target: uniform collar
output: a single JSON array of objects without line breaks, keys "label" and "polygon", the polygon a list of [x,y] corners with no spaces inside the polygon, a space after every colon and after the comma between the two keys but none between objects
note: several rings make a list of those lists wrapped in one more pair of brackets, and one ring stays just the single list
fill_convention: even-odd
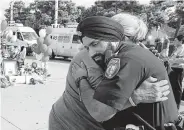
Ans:
[{"label": "uniform collar", "polygon": [[127,48],[127,47],[131,47],[138,46],[136,44],[130,41],[123,41],[121,42],[120,42],[119,46],[117,48],[114,53],[117,55],[120,51]]}]

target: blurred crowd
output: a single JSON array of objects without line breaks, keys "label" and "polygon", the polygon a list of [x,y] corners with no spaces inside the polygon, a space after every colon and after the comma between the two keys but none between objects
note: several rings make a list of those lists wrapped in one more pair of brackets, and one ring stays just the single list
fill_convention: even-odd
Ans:
[{"label": "blurred crowd", "polygon": [[176,86],[172,88],[176,99],[176,101],[178,108],[179,108],[181,100],[184,100],[184,92],[182,95],[183,89],[183,85],[182,83],[184,75],[184,69],[183,71],[184,65],[184,36],[183,34],[179,34],[175,39],[176,40],[171,41],[168,37],[162,38],[164,39],[156,38],[155,40],[155,44],[152,45],[148,44],[147,45],[147,46],[149,49],[151,51],[158,57],[163,61],[168,73],[170,81],[172,86]]}]

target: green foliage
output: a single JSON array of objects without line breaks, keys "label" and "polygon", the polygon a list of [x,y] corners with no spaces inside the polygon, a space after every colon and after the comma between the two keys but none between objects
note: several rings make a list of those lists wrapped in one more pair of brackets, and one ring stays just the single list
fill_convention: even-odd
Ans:
[{"label": "green foliage", "polygon": [[[18,21],[16,20],[21,21],[20,18],[23,19],[24,15],[23,17],[23,13],[25,10],[25,3],[21,1],[15,1],[13,7],[13,16],[15,21]],[[10,18],[10,8],[5,10],[5,14],[6,20],[8,20],[9,22]]]},{"label": "green foliage", "polygon": [[176,6],[176,12],[180,17],[184,17],[184,1],[182,2],[183,1],[179,2],[178,2]]},{"label": "green foliage", "polygon": [[151,3],[150,4],[147,8],[146,12],[148,12],[148,22],[149,20],[148,25],[149,29],[152,29],[150,28],[161,26],[162,24],[166,24],[168,22],[169,18],[169,17],[165,11],[166,8],[167,10],[167,6],[171,6],[167,3],[167,0],[158,1],[153,0],[149,2]]},{"label": "green foliage", "polygon": [[[20,1],[16,1],[14,4],[14,16],[13,14],[14,21],[23,23],[24,25],[29,26],[35,29],[36,30],[40,30],[42,27],[50,25],[54,23],[55,15],[55,1],[43,1],[37,0],[37,1],[30,3],[31,4],[27,7],[26,8],[24,2]],[[80,21],[79,17],[85,9],[83,6],[76,7],[75,5],[76,4],[71,1],[59,1],[58,4],[58,24],[63,24],[69,22],[75,22],[76,20]],[[10,18],[10,9],[6,9],[5,12],[5,16],[9,22]]]},{"label": "green foliage", "polygon": [[136,0],[131,0],[133,1],[96,1],[94,6],[91,7],[87,9],[84,12],[81,17],[81,19],[83,19],[87,17],[94,16],[102,16],[111,17],[116,14],[122,12],[127,12],[132,13],[137,15],[143,12],[144,6],[139,4]]},{"label": "green foliage", "polygon": [[[143,19],[147,24],[149,28],[150,29],[159,25],[165,24],[171,27],[179,29],[180,25],[184,24],[184,3],[182,0],[180,1],[164,0],[160,1],[152,0],[148,6],[144,5],[140,5],[138,1],[134,0],[130,0],[132,1],[96,1],[93,6],[90,7],[86,9],[85,7],[81,6],[77,6],[71,1],[59,1],[58,6],[58,23],[60,24],[64,24],[70,22],[79,22],[85,18],[87,17],[99,15],[100,16],[112,17],[114,15],[118,13],[124,12],[128,12],[132,14],[137,15]],[[27,26],[29,26],[35,29],[36,30],[40,30],[42,27],[50,25],[54,23],[55,7],[55,1],[42,1],[38,0],[34,2],[33,2],[27,7],[26,8],[24,2],[20,1],[16,1],[14,4],[14,19],[16,22],[20,22]],[[5,16],[9,21],[10,19],[10,9],[6,9],[5,12]],[[167,10],[172,7],[176,7],[176,11],[169,14]]]}]

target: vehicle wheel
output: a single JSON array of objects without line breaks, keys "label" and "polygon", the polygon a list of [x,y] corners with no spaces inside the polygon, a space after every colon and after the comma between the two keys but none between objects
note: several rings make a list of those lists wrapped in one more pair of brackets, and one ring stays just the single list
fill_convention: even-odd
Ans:
[{"label": "vehicle wheel", "polygon": [[54,59],[56,55],[55,55],[53,51],[52,52],[52,53],[50,57],[50,59]]}]

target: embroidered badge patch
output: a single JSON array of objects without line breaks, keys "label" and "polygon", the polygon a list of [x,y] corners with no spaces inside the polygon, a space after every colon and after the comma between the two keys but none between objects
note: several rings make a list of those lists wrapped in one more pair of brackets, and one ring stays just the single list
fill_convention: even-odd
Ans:
[{"label": "embroidered badge patch", "polygon": [[109,79],[111,79],[119,72],[120,66],[120,59],[118,58],[112,58],[109,62],[105,73],[105,77]]}]

